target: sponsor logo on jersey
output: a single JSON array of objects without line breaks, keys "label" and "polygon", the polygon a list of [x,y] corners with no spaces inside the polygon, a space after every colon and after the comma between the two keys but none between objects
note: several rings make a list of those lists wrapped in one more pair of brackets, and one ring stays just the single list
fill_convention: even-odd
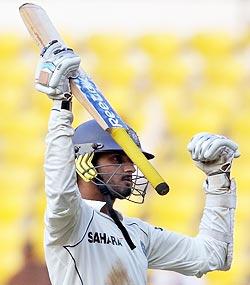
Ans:
[{"label": "sponsor logo on jersey", "polygon": [[88,232],[88,242],[90,243],[94,243],[109,244],[117,246],[123,246],[121,242],[121,238],[110,235],[105,234],[107,233],[95,232]]}]

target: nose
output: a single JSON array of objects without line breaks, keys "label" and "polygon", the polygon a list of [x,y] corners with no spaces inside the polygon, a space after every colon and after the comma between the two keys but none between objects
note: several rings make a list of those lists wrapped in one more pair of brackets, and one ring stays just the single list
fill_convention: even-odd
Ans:
[{"label": "nose", "polygon": [[127,162],[129,163],[125,163],[124,166],[124,172],[130,173],[134,173],[136,170],[134,164],[131,162]]}]

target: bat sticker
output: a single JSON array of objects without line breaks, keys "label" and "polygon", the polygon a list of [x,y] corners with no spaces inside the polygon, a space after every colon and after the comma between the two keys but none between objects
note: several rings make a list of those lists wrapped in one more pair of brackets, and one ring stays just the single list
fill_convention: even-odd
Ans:
[{"label": "bat sticker", "polygon": [[85,95],[88,100],[99,114],[105,122],[110,128],[113,127],[121,127],[127,129],[127,126],[112,108],[108,102],[91,79],[90,77],[85,74],[86,73],[81,72],[80,76],[77,77],[74,81],[78,87]]}]

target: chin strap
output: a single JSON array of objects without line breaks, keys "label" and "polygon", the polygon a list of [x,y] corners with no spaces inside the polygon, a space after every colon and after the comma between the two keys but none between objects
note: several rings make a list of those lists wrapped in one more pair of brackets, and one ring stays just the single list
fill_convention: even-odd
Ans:
[{"label": "chin strap", "polygon": [[125,239],[131,250],[135,249],[136,247],[130,237],[128,232],[120,220],[118,216],[116,211],[114,210],[112,206],[112,202],[109,189],[107,188],[110,188],[106,185],[101,185],[103,186],[99,186],[99,188],[101,192],[104,196],[104,198],[106,202],[108,212],[110,216],[113,220],[117,226],[121,231]]}]

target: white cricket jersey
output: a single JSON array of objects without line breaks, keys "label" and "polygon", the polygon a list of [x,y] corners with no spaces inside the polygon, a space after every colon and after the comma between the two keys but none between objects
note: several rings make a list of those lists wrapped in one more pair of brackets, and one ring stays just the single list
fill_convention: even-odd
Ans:
[{"label": "white cricket jersey", "polygon": [[195,275],[199,277],[208,271],[225,268],[228,242],[217,240],[213,237],[212,231],[219,232],[223,235],[229,235],[232,220],[229,212],[226,208],[216,207],[206,207],[201,222],[199,235],[195,237],[190,237],[157,228],[136,218],[123,218],[123,223],[136,247],[134,251],[130,249],[121,232],[111,218],[100,211],[104,203],[95,201],[87,201],[82,199],[76,182],[75,159],[72,138],[74,131],[71,125],[73,118],[71,111],[52,109],[49,125],[49,130],[46,140],[47,147],[45,164],[47,205],[45,220],[45,256],[51,281],[53,285],[147,285],[147,268],[171,270],[187,275]]}]

